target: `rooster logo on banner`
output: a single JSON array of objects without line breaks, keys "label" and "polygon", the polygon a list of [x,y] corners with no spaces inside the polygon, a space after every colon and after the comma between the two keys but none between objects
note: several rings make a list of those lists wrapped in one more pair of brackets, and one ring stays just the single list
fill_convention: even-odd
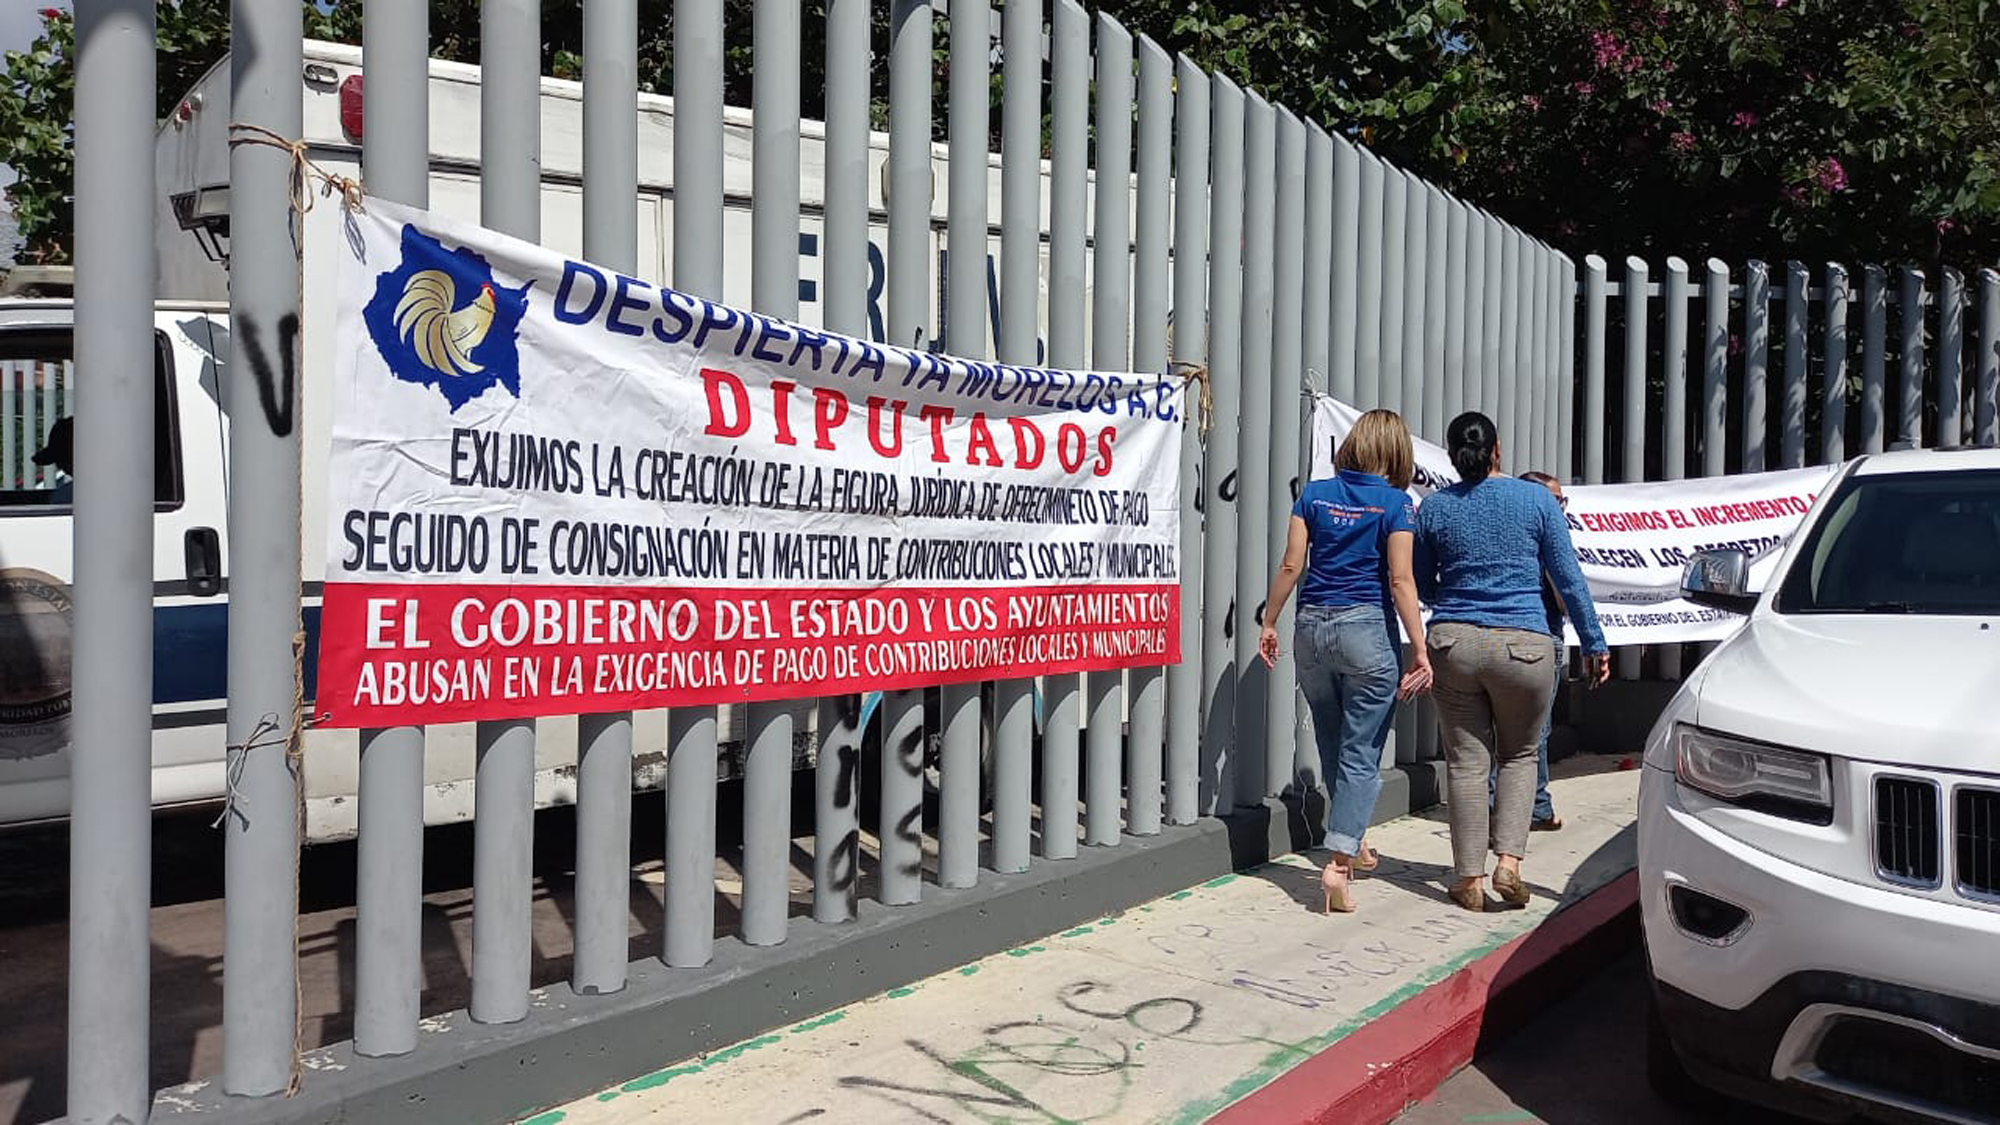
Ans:
[{"label": "rooster logo on banner", "polygon": [[436,239],[407,224],[402,231],[400,265],[378,277],[375,293],[362,312],[371,339],[394,376],[402,381],[436,388],[454,411],[497,385],[519,398],[519,356],[515,337],[526,308],[527,285],[511,290],[497,285],[487,260],[467,248],[447,249]]}]

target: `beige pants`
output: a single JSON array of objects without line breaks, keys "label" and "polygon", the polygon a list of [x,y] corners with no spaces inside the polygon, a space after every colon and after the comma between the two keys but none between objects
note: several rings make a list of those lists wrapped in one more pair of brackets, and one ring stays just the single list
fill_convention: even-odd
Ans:
[{"label": "beige pants", "polygon": [[[1486,852],[1524,857],[1536,784],[1539,735],[1555,689],[1555,640],[1545,633],[1446,622],[1428,630],[1428,649],[1435,676],[1434,693],[1449,770],[1449,818],[1456,875],[1466,879],[1485,874]],[[1496,762],[1499,769],[1489,819],[1488,780]]]}]

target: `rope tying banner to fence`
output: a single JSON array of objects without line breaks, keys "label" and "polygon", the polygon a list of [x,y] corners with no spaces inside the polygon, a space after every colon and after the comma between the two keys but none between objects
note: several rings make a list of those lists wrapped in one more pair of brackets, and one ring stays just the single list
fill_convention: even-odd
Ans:
[{"label": "rope tying banner to fence", "polygon": [[1207,366],[1186,361],[1177,361],[1171,365],[1175,371],[1181,375],[1184,391],[1192,384],[1199,384],[1198,415],[1200,435],[1205,438],[1211,428],[1212,400]]},{"label": "rope tying banner to fence", "polygon": [[248,123],[236,122],[229,125],[229,146],[232,150],[245,144],[274,148],[288,153],[291,158],[292,210],[295,215],[302,217],[314,207],[314,196],[310,189],[315,183],[320,187],[319,195],[325,198],[340,197],[344,206],[359,210],[362,204],[362,188],[359,181],[327,171],[309,157],[309,141],[289,139],[265,127]]}]

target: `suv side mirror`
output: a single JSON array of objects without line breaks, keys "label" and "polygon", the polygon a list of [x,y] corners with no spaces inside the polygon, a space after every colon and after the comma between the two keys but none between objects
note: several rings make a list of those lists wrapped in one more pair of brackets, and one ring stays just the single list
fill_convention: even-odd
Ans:
[{"label": "suv side mirror", "polygon": [[1732,547],[1698,552],[1686,563],[1681,584],[1682,597],[1697,604],[1740,614],[1748,614],[1755,606],[1759,596],[1748,589],[1750,562],[1746,552]]}]

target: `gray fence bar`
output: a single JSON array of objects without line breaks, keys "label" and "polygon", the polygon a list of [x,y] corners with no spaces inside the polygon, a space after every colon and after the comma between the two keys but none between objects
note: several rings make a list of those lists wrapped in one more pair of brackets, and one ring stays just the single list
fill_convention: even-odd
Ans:
[{"label": "gray fence bar", "polygon": [[1427,185],[1412,173],[1404,177],[1405,201],[1405,236],[1403,248],[1403,303],[1399,326],[1402,340],[1393,394],[1394,407],[1414,425],[1421,423],[1422,385],[1426,377],[1423,368],[1428,280],[1425,267],[1429,256],[1429,214]]},{"label": "gray fence bar", "polygon": [[1595,253],[1585,258],[1584,302],[1585,308],[1584,454],[1583,481],[1588,484],[1604,484],[1606,455],[1605,444],[1607,295],[1607,262]]},{"label": "gray fence bar", "polygon": [[[1312,476],[1314,395],[1330,391],[1333,338],[1336,149],[1334,139],[1316,123],[1306,122],[1303,173],[1300,303],[1300,394],[1294,397],[1298,404],[1297,423],[1291,431],[1296,442],[1291,462],[1295,478],[1289,495],[1294,502]],[[1272,672],[1273,681],[1289,694],[1289,730],[1294,741],[1293,773],[1301,794],[1324,781],[1307,711],[1300,706],[1293,641],[1296,622],[1296,603],[1288,599],[1277,625],[1280,638],[1280,667]],[[1273,512],[1274,525],[1284,531],[1273,536],[1273,570],[1288,540],[1291,516],[1288,511]]]},{"label": "gray fence bar", "polygon": [[[515,1022],[526,1015],[532,958],[532,910],[535,746],[536,725],[533,719],[483,721],[476,726],[473,964],[470,1016],[479,1023]],[[481,211],[483,226],[533,242],[540,237],[540,0],[485,0],[481,8]]]},{"label": "gray fence bar", "polygon": [[[153,509],[149,492],[131,485],[154,475],[153,270],[133,264],[152,261],[154,211],[131,202],[154,194],[154,171],[148,154],[154,141],[155,18],[153,5],[82,0],[76,4],[75,165],[76,264],[75,367],[86,374],[74,401],[75,491],[68,1008],[66,1089],[69,1119],[82,1125],[146,1121],[151,1106],[150,1045],[151,730]],[[274,236],[266,258],[290,257],[287,242]],[[267,231],[284,231],[283,216],[273,211]],[[259,153],[282,170],[282,152]],[[282,764],[282,745],[262,752]],[[265,804],[257,815],[291,813]],[[275,39],[274,54],[282,57],[287,40]]]},{"label": "gray fence bar", "polygon": [[[922,349],[937,327],[927,320],[932,310],[930,224],[933,181],[931,160],[933,13],[927,0],[895,0],[891,7],[889,99],[887,298],[887,335],[892,346]],[[921,898],[923,807],[923,702],[921,690],[887,692],[881,704],[883,729],[880,760],[880,900],[887,905],[910,905]]]},{"label": "gray fence bar", "polygon": [[[1689,290],[1689,266],[1682,258],[1669,256],[1665,262],[1664,311],[1663,330],[1662,479],[1679,481],[1687,475],[1687,382]],[[1661,645],[1659,665],[1661,678],[1671,681],[1681,679],[1684,648],[1680,643]]]},{"label": "gray fence bar", "polygon": [[1809,276],[1803,263],[1793,260],[1786,263],[1785,291],[1785,372],[1780,409],[1780,468],[1798,468],[1805,464],[1806,411],[1808,388],[1806,345]]},{"label": "gray fence bar", "polygon": [[[1206,666],[1204,497],[1209,487],[1203,468],[1204,424],[1200,400],[1211,379],[1185,383],[1180,469],[1181,661],[1167,668],[1168,736],[1166,772],[1166,820],[1177,825],[1191,824],[1210,806],[1203,792],[1205,727],[1215,676]],[[1173,279],[1171,348],[1176,374],[1207,365],[1207,280],[1210,82],[1202,70],[1184,56],[1175,59],[1176,85]]]},{"label": "gray fence bar", "polygon": [[[945,343],[952,354],[972,358],[986,357],[988,199],[991,38],[987,0],[953,0],[951,7],[950,87],[948,104],[949,156]],[[940,884],[952,888],[975,886],[979,866],[982,720],[980,684],[945,684],[941,689],[941,795],[938,832]]]},{"label": "gray fence bar", "polygon": [[1552,414],[1548,409],[1548,388],[1552,381],[1551,364],[1548,357],[1549,332],[1546,318],[1551,302],[1548,266],[1551,259],[1546,246],[1538,240],[1529,239],[1526,244],[1528,254],[1530,309],[1529,325],[1524,337],[1528,345],[1524,376],[1518,397],[1517,415],[1525,438],[1523,468],[1540,470],[1547,464],[1547,440]]},{"label": "gray fence bar", "polygon": [[[1277,111],[1276,162],[1276,204],[1273,257],[1275,272],[1271,365],[1271,418],[1269,431],[1265,563],[1266,578],[1282,558],[1289,532],[1291,507],[1307,476],[1301,467],[1302,392],[1306,384],[1303,369],[1306,244],[1307,141],[1304,123],[1287,109]],[[1278,666],[1265,671],[1265,705],[1268,740],[1265,787],[1269,793],[1283,793],[1299,776],[1298,692],[1291,640],[1295,609],[1290,600],[1273,622],[1280,638]]]},{"label": "gray fence bar", "polygon": [[1446,228],[1444,355],[1441,377],[1442,392],[1438,420],[1427,419],[1423,438],[1440,443],[1446,424],[1464,410],[1466,376],[1470,366],[1467,360],[1467,334],[1471,322],[1469,303],[1476,293],[1476,279],[1470,276],[1472,267],[1467,205],[1455,199],[1449,201]]},{"label": "gray fence bar", "polygon": [[1957,446],[1964,440],[1962,403],[1963,393],[1963,337],[1965,288],[1962,274],[1948,266],[1942,270],[1938,302],[1938,345],[1935,374],[1936,382],[1935,400],[1938,412],[1937,441],[1938,446]]},{"label": "gray fence bar", "polygon": [[[231,770],[230,807],[225,818],[225,941],[223,967],[223,1087],[230,1094],[260,1096],[283,1093],[295,1074],[297,994],[296,955],[297,871],[303,816],[299,667],[294,641],[301,631],[299,390],[295,379],[282,381],[284,401],[260,405],[265,378],[231,378],[226,389],[230,431],[227,753]],[[292,165],[285,151],[268,146],[242,145],[230,151],[231,204],[238,236],[232,242],[231,322],[245,376],[263,362],[294,372],[299,361],[300,267],[292,232]],[[232,119],[289,138],[301,136],[301,9],[285,0],[238,0],[231,15],[237,50],[231,54]],[[147,472],[121,478],[128,482],[153,478]],[[117,179],[130,191],[129,167]],[[103,368],[83,368],[95,380]]]},{"label": "gray fence bar", "polygon": [[1502,281],[1500,333],[1497,371],[1498,377],[1488,411],[1499,429],[1503,470],[1511,473],[1520,470],[1521,438],[1516,426],[1516,381],[1519,377],[1520,333],[1524,323],[1521,248],[1519,232],[1510,226],[1500,224],[1501,249],[1500,260]]},{"label": "gray fence bar", "polygon": [[[1638,257],[1627,257],[1623,295],[1625,314],[1624,337],[1625,347],[1622,386],[1621,452],[1619,478],[1626,484],[1645,480],[1645,439],[1646,435],[1648,264]],[[1638,646],[1620,646],[1616,652],[1616,671],[1620,679],[1633,680],[1639,678],[1643,649]]]},{"label": "gray fence bar", "polygon": [[2000,271],[1984,268],[1979,275],[1980,326],[1978,339],[1977,382],[1974,425],[1976,442],[1983,445],[2000,445]]},{"label": "gray fence bar", "polygon": [[1923,373],[1925,313],[1925,276],[1921,270],[1905,267],[1900,271],[1898,302],[1900,337],[1898,387],[1899,398],[1898,421],[1898,438],[1914,447],[1923,446]]},{"label": "gray fence bar", "polygon": [[1744,291],[1742,458],[1742,472],[1763,472],[1767,466],[1767,439],[1768,423],[1767,400],[1769,343],[1769,288],[1768,269],[1763,261],[1751,260],[1746,263]]},{"label": "gray fence bar", "polygon": [[[1383,337],[1381,322],[1384,294],[1388,287],[1383,252],[1386,195],[1394,175],[1371,151],[1357,149],[1360,166],[1356,251],[1354,381],[1351,393],[1343,401],[1364,410],[1380,404]],[[1337,316],[1336,331],[1341,327]]]},{"label": "gray fence bar", "polygon": [[[673,137],[674,194],[672,285],[682,291],[718,300],[724,298],[721,228],[723,220],[723,14],[721,0],[676,0],[673,42],[675,125]],[[669,967],[703,966],[711,959],[714,937],[715,800],[717,775],[717,718],[713,707],[670,710],[665,853],[666,880],[664,958]]]},{"label": "gray fence bar", "polygon": [[[1001,359],[1011,364],[1034,365],[1039,363],[1040,201],[1042,18],[1042,0],[1019,0],[1003,8],[1003,35],[1001,319],[996,341]],[[1009,873],[1027,871],[1031,856],[1033,787],[1033,680],[1018,679],[995,684],[993,727],[993,868]],[[865,57],[865,38],[859,48]]]},{"label": "gray fence bar", "polygon": [[1235,711],[1235,741],[1244,767],[1236,774],[1238,804],[1253,805],[1269,792],[1270,769],[1264,763],[1281,757],[1288,772],[1292,754],[1280,752],[1266,712],[1268,671],[1256,652],[1265,592],[1268,588],[1268,526],[1271,518],[1272,486],[1268,447],[1272,425],[1275,372],[1272,366],[1275,289],[1276,113],[1268,102],[1252,93],[1246,110],[1242,362],[1237,504],[1235,653],[1239,680]]},{"label": "gray fence bar", "polygon": [[[415,1049],[421,1000],[424,732],[420,726],[361,731],[357,805],[354,1047],[363,1056],[398,1056]],[[377,4],[364,7],[364,50],[375,95],[364,100],[363,170],[371,194],[417,207],[428,207],[428,11],[426,5]]]},{"label": "gray fence bar", "polygon": [[[1484,342],[1487,322],[1492,313],[1495,292],[1488,288],[1487,267],[1487,218],[1483,212],[1468,205],[1466,221],[1466,262],[1467,304],[1463,343],[1464,361],[1458,410],[1451,412],[1451,416],[1483,407],[1483,372],[1487,363]],[[1425,435],[1434,442],[1442,442],[1443,434]]]},{"label": "gray fence bar", "polygon": [[878,901],[889,906],[913,905],[921,900],[923,867],[922,835],[923,831],[924,701],[921,689],[886,692],[879,705],[881,727],[880,774],[878,889]]},{"label": "gray fence bar", "polygon": [[[1402,170],[1385,163],[1383,182],[1383,216],[1380,230],[1381,294],[1379,311],[1379,359],[1371,396],[1356,405],[1363,409],[1378,408],[1400,410],[1404,339],[1403,324],[1408,301],[1406,276],[1410,219],[1408,214],[1409,178]],[[1364,382],[1364,394],[1371,388]]]},{"label": "gray fence bar", "polygon": [[[1171,190],[1173,69],[1171,59],[1157,43],[1143,36],[1138,41],[1137,242],[1134,271],[1132,369],[1143,375],[1163,375],[1168,369],[1169,223]],[[1167,690],[1167,671],[1161,666],[1132,669],[1129,675],[1130,704],[1129,771],[1126,787],[1126,829],[1136,836],[1157,835],[1162,823]],[[1193,488],[1193,478],[1182,478],[1182,490]]]},{"label": "gray fence bar", "polygon": [[1710,258],[1706,264],[1703,286],[1704,326],[1702,403],[1702,476],[1720,476],[1726,472],[1727,421],[1727,373],[1730,301],[1728,267],[1718,259]]},{"label": "gray fence bar", "polygon": [[1820,462],[1826,464],[1837,464],[1846,458],[1846,439],[1849,281],[1846,269],[1838,263],[1828,263],[1823,292],[1823,370]]},{"label": "gray fence bar", "polygon": [[[790,320],[797,320],[800,216],[800,5],[764,2],[755,5],[753,30],[752,303],[756,311]],[[797,704],[790,701],[756,702],[746,708],[743,796],[740,934],[746,945],[774,945],[785,941],[790,911],[791,779]]]},{"label": "gray fence bar", "polygon": [[[304,719],[298,708],[298,579],[300,502],[297,380],[282,381],[284,400],[260,405],[262,378],[232,378],[226,389],[230,414],[230,614],[228,618],[228,748],[231,803],[224,821],[224,948],[222,952],[222,1090],[242,1096],[282,1094],[294,1076],[298,1006],[298,851],[305,813],[298,759]],[[292,165],[282,150],[246,143],[230,152],[230,201],[241,225],[231,248],[230,318],[235,338],[247,344],[240,370],[248,374],[261,361],[298,371],[298,247],[292,238]],[[230,58],[230,95],[236,120],[285,136],[300,136],[300,9],[281,0],[241,0],[231,11],[239,47]],[[127,480],[151,480],[150,471]]]},{"label": "gray fence bar", "polygon": [[1662,478],[1668,480],[1681,480],[1686,474],[1687,373],[1689,296],[1689,265],[1677,256],[1666,259],[1663,332]]},{"label": "gray fence bar", "polygon": [[1453,243],[1450,221],[1455,213],[1443,192],[1434,186],[1426,185],[1427,221],[1426,291],[1423,326],[1423,361],[1419,373],[1419,397],[1421,404],[1418,432],[1427,436],[1442,435],[1447,421],[1445,414],[1446,385],[1449,378],[1447,367],[1447,323],[1450,318],[1453,278],[1448,269]]},{"label": "gray fence bar", "polygon": [[1570,295],[1576,293],[1576,263],[1565,255],[1558,269],[1557,293],[1562,295],[1556,302],[1556,324],[1559,333],[1556,348],[1556,471],[1566,481],[1576,474],[1576,344],[1576,302]]},{"label": "gray fence bar", "polygon": [[1364,156],[1346,138],[1335,136],[1333,142],[1330,346],[1327,392],[1348,404],[1355,402],[1358,352],[1359,281],[1362,250],[1362,208],[1364,167],[1373,158]]},{"label": "gray fence bar", "polygon": [[1210,267],[1208,376],[1212,408],[1202,480],[1206,520],[1204,551],[1203,721],[1202,778],[1216,789],[1202,792],[1202,812],[1212,814],[1235,806],[1239,743],[1235,737],[1237,667],[1234,635],[1251,609],[1237,604],[1235,543],[1238,537],[1238,425],[1242,401],[1244,133],[1244,96],[1224,75],[1211,77]]},{"label": "gray fence bar", "polygon": [[1860,417],[1860,435],[1861,453],[1875,453],[1884,451],[1886,422],[1885,375],[1887,334],[1886,323],[1887,274],[1880,266],[1866,265],[1863,271],[1862,304],[1863,328],[1862,359],[1862,387]]},{"label": "gray fence bar", "polygon": [[1509,287],[1505,256],[1506,235],[1504,225],[1489,214],[1481,213],[1484,220],[1484,275],[1485,306],[1482,317],[1482,359],[1477,409],[1496,419],[1499,413],[1504,364],[1502,345],[1506,313],[1505,293]]},{"label": "gray fence bar", "polygon": [[[1099,371],[1127,370],[1129,362],[1128,340],[1130,301],[1130,191],[1134,57],[1131,35],[1110,15],[1100,12],[1097,17],[1096,69],[1096,202],[1093,278],[1092,366]],[[1085,843],[1101,846],[1117,844],[1121,832],[1123,743],[1120,671],[1096,671],[1085,675],[1087,703],[1085,821]]]},{"label": "gray fence bar", "polygon": [[[1051,154],[1048,329],[1050,365],[1075,369],[1084,366],[1084,311],[1088,102],[1090,51],[1088,16],[1075,0],[1053,0],[1053,82],[1051,116]],[[1043,678],[1042,845],[1045,858],[1073,859],[1077,852],[1077,813],[1080,740],[1079,677],[1073,674]]]},{"label": "gray fence bar", "polygon": [[[822,314],[827,328],[857,337],[867,336],[869,116],[869,0],[827,0],[825,52],[826,91],[825,202],[822,243]],[[821,699],[818,714],[818,758],[815,771],[814,918],[823,923],[840,923],[855,917],[859,882],[859,797],[861,786],[861,697],[853,695]],[[1017,825],[1024,850],[1027,828],[1026,800],[1022,799],[1012,825]],[[1002,811],[996,806],[996,840]]]},{"label": "gray fence bar", "polygon": [[[614,993],[625,987],[629,956],[633,732],[630,712],[578,716],[575,935],[572,986],[580,994]],[[638,232],[634,200],[637,190],[637,0],[587,0],[584,10],[583,199],[584,257],[629,275],[638,273]],[[769,195],[758,189],[760,203],[783,195],[775,190]],[[750,881],[746,873],[746,915]],[[785,777],[789,797],[789,759]]]}]

